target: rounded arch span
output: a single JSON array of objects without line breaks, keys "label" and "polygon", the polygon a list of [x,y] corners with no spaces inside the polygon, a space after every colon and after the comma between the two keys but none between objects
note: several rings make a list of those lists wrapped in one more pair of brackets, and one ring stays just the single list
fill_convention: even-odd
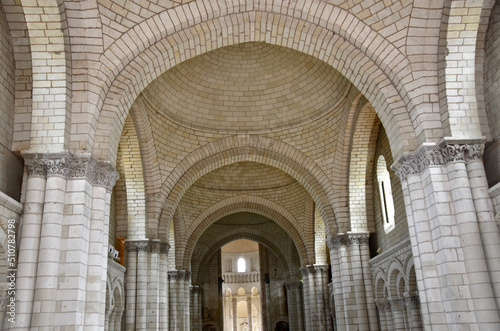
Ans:
[{"label": "rounded arch span", "polygon": [[[233,197],[223,200],[212,206],[199,215],[190,228],[188,228],[186,233],[187,243],[180,247],[176,247],[176,260],[183,261],[183,268],[188,267],[195,247],[199,239],[202,235],[213,223],[226,216],[239,212],[251,212],[268,218],[273,221],[285,231],[291,238],[294,243],[300,258],[301,264],[314,264],[314,246],[310,244],[308,248],[296,227],[300,225],[293,215],[284,208],[273,202],[266,199],[254,196],[243,196]],[[188,269],[178,269],[181,270],[190,270]]]},{"label": "rounded arch span", "polygon": [[403,266],[402,265],[400,261],[396,259],[392,259],[390,263],[387,271],[386,278],[388,282],[387,286],[388,292],[388,296],[392,296],[397,297],[398,295],[397,286],[400,279],[400,277],[404,276]]},{"label": "rounded arch span", "polygon": [[[373,104],[386,128],[390,129],[389,135],[394,155],[398,155],[406,149],[414,149],[417,143],[415,137],[423,133],[433,135],[422,122],[436,119],[427,112],[422,117],[411,100],[421,100],[425,89],[405,89],[406,84],[413,82],[408,60],[399,50],[364,23],[348,12],[329,4],[315,0],[303,6],[322,6],[312,14],[309,7],[289,9],[273,6],[270,0],[261,2],[247,0],[245,6],[234,3],[221,2],[216,10],[211,10],[212,4],[206,0],[193,3],[200,6],[198,15],[193,19],[187,3],[154,16],[138,25],[126,33],[103,54],[99,76],[103,82],[103,105],[96,108],[93,116],[98,125],[93,146],[95,156],[113,162],[123,121],[134,100],[147,85],[167,70],[181,62],[214,49],[243,42],[260,41],[294,49],[311,55],[331,65],[349,79]],[[91,136],[74,135],[75,139],[82,141],[91,140]],[[406,109],[414,111],[415,127]],[[144,31],[150,32],[146,38]],[[183,13],[187,8],[188,16]]]},{"label": "rounded arch span", "polygon": [[[439,37],[438,66],[438,74],[440,78],[439,92],[441,120],[443,124],[443,137],[480,138],[484,135],[488,135],[487,118],[484,106],[484,88],[483,83],[484,49],[488,24],[492,9],[496,1],[490,0],[481,0],[468,3],[465,8],[457,5],[451,0],[444,0],[443,12],[441,20],[441,33]],[[464,29],[460,28],[465,22],[469,22]]]},{"label": "rounded arch span", "polygon": [[162,194],[165,199],[161,209],[162,213],[160,219],[164,219],[156,227],[148,224],[148,229],[159,229],[153,233],[148,233],[162,239],[166,238],[176,209],[187,189],[197,180],[211,171],[236,162],[248,161],[255,162],[278,168],[296,179],[309,193],[317,205],[325,223],[327,235],[334,235],[340,226],[336,223],[335,210],[344,211],[345,207],[335,199],[333,188],[330,180],[320,167],[310,158],[292,146],[273,139],[254,135],[238,135],[223,138],[204,145],[191,153],[181,162],[172,171],[162,186]]},{"label": "rounded arch span", "polygon": [[[210,258],[218,249],[226,244],[239,239],[246,239],[255,241],[265,246],[272,251],[285,269],[289,269],[290,265],[282,251],[273,243],[273,238],[257,230],[246,229],[240,228],[240,229],[228,232],[219,240],[209,247],[206,247],[202,255],[199,266],[192,266],[192,275],[196,275],[196,279],[192,279],[194,285],[199,278],[199,272],[208,270],[208,263],[210,262]],[[190,258],[188,263],[190,263]],[[187,265],[188,268],[190,264]]]}]

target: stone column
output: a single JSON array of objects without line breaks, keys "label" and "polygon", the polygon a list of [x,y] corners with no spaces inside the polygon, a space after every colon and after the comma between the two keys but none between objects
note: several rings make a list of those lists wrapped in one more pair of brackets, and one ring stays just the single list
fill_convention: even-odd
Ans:
[{"label": "stone column", "polygon": [[392,312],[393,328],[395,330],[405,330],[405,308],[406,304],[405,300],[398,297],[392,297],[388,299],[390,306],[391,314]]},{"label": "stone column", "polygon": [[170,330],[189,330],[190,320],[190,295],[189,291],[190,273],[184,270],[178,270],[168,272],[169,282],[169,294]]},{"label": "stone column", "polygon": [[302,293],[302,282],[287,282],[286,284],[288,307],[288,314],[289,318],[290,330],[304,331],[303,312],[303,302],[301,293]]},{"label": "stone column", "polygon": [[377,309],[378,309],[378,313],[380,324],[380,329],[383,330],[389,330],[389,326],[387,318],[387,311],[390,310],[389,303],[386,299],[379,299],[375,301]]},{"label": "stone column", "polygon": [[238,322],[237,305],[237,300],[236,298],[232,298],[232,303],[233,321],[233,331],[238,331]]},{"label": "stone column", "polygon": [[408,322],[408,326],[410,330],[416,330],[414,331],[422,330],[421,318],[420,311],[420,301],[418,295],[410,295],[409,293],[405,293],[405,301],[407,309]]},{"label": "stone column", "polygon": [[167,258],[170,245],[167,243],[160,243],[160,263],[159,286],[159,330],[169,330],[169,292],[168,269],[168,262]]},{"label": "stone column", "polygon": [[500,260],[500,251],[498,248],[500,245],[500,233],[497,226],[495,218],[495,213],[492,200],[488,192],[488,184],[482,159],[477,160],[472,160],[466,164],[467,172],[470,184],[471,192],[473,201],[477,216],[479,231],[484,251],[485,258],[489,273],[497,306],[500,311],[500,263],[497,262]]},{"label": "stone column", "polygon": [[122,319],[124,311],[124,308],[115,308],[115,314],[114,325],[114,329],[115,331],[122,330]]},{"label": "stone column", "polygon": [[201,330],[202,326],[202,288],[199,286],[191,286],[191,310],[190,314],[191,318],[191,330],[196,331]]},{"label": "stone column", "polygon": [[278,293],[279,315],[280,319],[287,319],[286,302],[284,290],[284,282],[282,281],[276,281],[276,284],[278,292]]},{"label": "stone column", "polygon": [[306,316],[306,330],[334,330],[331,322],[328,295],[328,265],[310,265],[300,269],[303,276],[304,292],[304,309]]},{"label": "stone column", "polygon": [[471,189],[471,184],[467,168],[469,163],[481,160],[483,144],[477,141],[453,141],[445,138],[440,144],[425,144],[413,153],[400,158],[393,167],[402,181],[405,202],[415,265],[424,328],[444,328],[453,323],[458,328],[494,329],[500,327],[500,319],[493,292],[493,287],[478,224],[477,213]]},{"label": "stone column", "polygon": [[[118,175],[111,165],[97,161],[88,155],[76,157],[66,152],[48,154],[24,154],[29,171],[26,196],[28,204],[25,208],[24,230],[21,231],[20,246],[18,288],[26,289],[18,292],[19,306],[19,319],[12,329],[47,328],[70,328],[77,324],[81,324],[88,329],[102,327],[105,322],[105,308],[108,229],[111,192]],[[34,261],[34,249],[39,250]],[[41,207],[43,202],[43,215],[40,219]],[[40,185],[38,189],[32,185],[36,182]],[[43,194],[38,190],[43,187]],[[42,176],[42,180],[35,179]],[[25,279],[29,275],[30,280]]]},{"label": "stone column", "polygon": [[147,307],[146,316],[147,330],[157,330],[159,327],[159,303],[160,277],[159,273],[161,268],[160,263],[160,247],[161,243],[160,240],[155,239],[150,241],[147,250],[148,256],[145,261],[147,266],[148,275],[147,292]]},{"label": "stone column", "polygon": [[327,241],[330,251],[332,271],[333,295],[334,295],[336,324],[338,330],[345,330],[355,325],[360,330],[371,330],[377,328],[376,314],[371,279],[371,273],[369,263],[369,256],[368,243],[369,233],[361,232],[359,233],[352,233],[340,234],[333,238],[329,238]]},{"label": "stone column", "polygon": [[133,241],[129,241],[125,240],[126,256],[127,269],[126,274],[126,311],[125,315],[126,319],[126,330],[131,331],[135,330],[136,320],[135,321],[136,311],[136,305],[137,269],[137,254],[138,250],[137,243]]},{"label": "stone column", "polygon": [[43,211],[43,206],[45,199],[46,173],[45,163],[38,154],[33,154],[27,155],[23,154],[25,165],[28,171],[28,175],[26,183],[26,194],[23,213],[20,224],[22,224],[18,232],[20,238],[17,273],[16,279],[17,291],[16,295],[17,305],[16,324],[10,327],[13,330],[26,330],[30,329],[35,289],[36,275],[38,260]]},{"label": "stone column", "polygon": [[248,330],[253,330],[252,317],[252,298],[250,294],[248,297],[247,295],[247,301],[246,299],[247,305],[247,314]]}]

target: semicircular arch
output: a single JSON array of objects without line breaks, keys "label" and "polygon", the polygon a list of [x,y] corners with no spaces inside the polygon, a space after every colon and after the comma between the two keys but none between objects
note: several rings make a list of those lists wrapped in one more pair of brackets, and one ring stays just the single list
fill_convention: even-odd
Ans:
[{"label": "semicircular arch", "polygon": [[[114,162],[114,156],[124,119],[133,102],[145,87],[167,70],[181,62],[214,49],[239,43],[260,41],[294,49],[311,55],[331,65],[351,81],[373,104],[385,126],[390,129],[389,135],[394,156],[407,149],[414,149],[416,144],[415,137],[420,135],[421,131],[426,132],[417,113],[415,128],[405,107],[415,112],[412,102],[418,98],[406,96],[413,93],[425,93],[421,91],[405,92],[405,81],[412,82],[409,62],[400,51],[367,25],[348,12],[328,4],[320,4],[328,7],[317,17],[311,16],[306,7],[291,13],[292,17],[283,14],[273,6],[261,8],[259,3],[254,3],[254,9],[240,11],[239,6],[222,8],[218,11],[201,13],[197,20],[190,22],[179,19],[175,23],[169,15],[185,7],[180,6],[154,16],[140,24],[117,40],[103,55],[100,76],[105,83],[102,88],[104,97],[101,106],[96,108],[94,117],[98,125],[93,144],[95,156]],[[142,35],[142,25],[149,31],[156,31],[148,38],[130,38],[131,34]],[[284,28],[289,29],[289,33],[269,38],[268,31],[278,31]],[[287,36],[296,36],[308,43],[299,43]],[[193,40],[201,47],[191,47]],[[237,30],[240,34],[236,35],[227,32]],[[223,1],[223,7],[228,5]]]},{"label": "semicircular arch", "polygon": [[300,258],[301,264],[314,264],[314,246],[307,247],[302,237],[296,227],[300,225],[293,215],[284,208],[269,200],[255,196],[247,196],[243,195],[223,200],[212,206],[198,216],[186,236],[188,242],[182,247],[176,247],[177,261],[183,261],[183,268],[188,267],[194,250],[201,236],[210,226],[223,217],[240,212],[251,212],[266,217],[273,221],[288,234],[294,243]]},{"label": "semicircular arch", "polygon": [[244,161],[256,162],[277,168],[294,177],[308,192],[317,205],[325,223],[327,234],[335,234],[340,226],[336,222],[335,213],[344,210],[345,206],[338,201],[335,201],[333,187],[329,179],[322,169],[310,158],[293,147],[282,142],[269,138],[252,135],[239,135],[224,138],[207,144],[194,151],[184,158],[172,172],[162,186],[162,195],[166,198],[162,207],[161,222],[156,226],[149,224],[148,229],[159,229],[153,235],[159,235],[160,239],[166,238],[176,209],[184,194],[193,183],[204,175],[223,166]]},{"label": "semicircular arch", "polygon": [[199,271],[207,270],[210,260],[209,258],[221,247],[235,240],[244,239],[255,241],[265,246],[274,253],[281,264],[283,268],[289,268],[290,266],[283,252],[273,243],[272,238],[257,230],[240,228],[240,229],[229,231],[221,238],[211,246],[204,249],[204,254],[202,254],[201,262],[199,266],[192,266],[192,275],[196,275],[197,279],[193,279],[193,283],[195,283],[199,277]]}]

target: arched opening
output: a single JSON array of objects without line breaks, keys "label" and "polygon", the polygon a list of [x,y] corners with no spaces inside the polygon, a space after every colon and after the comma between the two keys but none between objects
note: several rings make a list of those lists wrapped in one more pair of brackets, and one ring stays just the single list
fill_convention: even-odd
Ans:
[{"label": "arched opening", "polygon": [[[237,272],[224,272],[222,276],[224,282],[222,286],[225,294],[223,298],[223,315],[224,325],[223,330],[227,331],[238,330],[244,330],[249,331],[254,330],[255,325],[261,326],[262,322],[260,292],[262,288],[260,273],[260,268],[256,267],[256,271],[247,267],[246,261],[254,261],[257,267],[260,263],[259,245],[257,242],[245,239],[239,239],[222,246],[221,251],[221,260],[226,261],[237,261]],[[254,308],[259,306],[259,309]]]}]

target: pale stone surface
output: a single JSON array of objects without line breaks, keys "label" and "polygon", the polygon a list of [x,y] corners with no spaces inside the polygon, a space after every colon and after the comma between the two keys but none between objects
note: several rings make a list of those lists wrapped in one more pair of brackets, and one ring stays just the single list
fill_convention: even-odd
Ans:
[{"label": "pale stone surface", "polygon": [[[499,108],[500,8],[494,1],[326,0],[275,1],[271,0],[124,0],[108,1],[5,0],[0,7],[0,325],[13,330],[179,330],[222,329],[239,331],[257,326],[262,331],[271,331],[282,323],[294,330],[399,330],[494,330],[500,326],[500,187],[500,125]],[[241,238],[258,242],[248,274],[237,274],[235,262],[222,258],[220,247]],[[16,324],[7,322],[10,296],[7,274],[16,267]]]}]

